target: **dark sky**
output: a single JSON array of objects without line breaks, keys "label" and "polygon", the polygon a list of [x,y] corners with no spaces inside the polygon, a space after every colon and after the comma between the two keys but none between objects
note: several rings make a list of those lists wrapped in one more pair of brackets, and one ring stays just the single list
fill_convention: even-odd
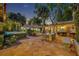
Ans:
[{"label": "dark sky", "polygon": [[34,9],[35,11],[35,4],[25,3],[27,4],[21,3],[8,3],[7,6],[7,13],[10,12],[16,12],[14,13],[19,12],[23,15],[28,18],[33,18],[31,17],[35,16]]}]

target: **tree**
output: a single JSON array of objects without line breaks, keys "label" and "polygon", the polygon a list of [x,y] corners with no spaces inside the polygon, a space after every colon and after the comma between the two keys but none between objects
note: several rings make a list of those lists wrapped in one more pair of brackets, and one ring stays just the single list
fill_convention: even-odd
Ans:
[{"label": "tree", "polygon": [[35,12],[37,15],[37,17],[42,19],[43,26],[42,27],[42,32],[45,33],[45,20],[48,19],[49,15],[49,8],[48,10],[47,6],[41,4],[37,4],[35,8],[36,9]]},{"label": "tree", "polygon": [[79,41],[79,4],[73,4],[73,19],[75,24],[76,30],[76,39],[78,43]]},{"label": "tree", "polygon": [[[47,4],[47,6],[50,12],[50,16],[49,17],[51,21],[54,26],[53,31],[54,33],[56,30],[56,22],[61,20],[62,18],[62,6],[64,5],[60,4],[54,4],[51,3]],[[53,11],[54,11],[54,12],[53,13]]]},{"label": "tree", "polygon": [[42,21],[42,20],[37,17],[33,17],[31,20],[31,23],[34,25],[41,25]]},{"label": "tree", "polygon": [[76,12],[75,16],[75,20],[76,30],[76,39],[78,43],[79,41],[79,10],[77,11]]},{"label": "tree", "polygon": [[8,18],[14,21],[17,19],[17,15],[15,13],[11,12],[9,13],[8,14]]},{"label": "tree", "polygon": [[[70,8],[72,9],[72,18],[75,25],[76,33],[76,37],[75,38],[78,43],[79,41],[79,4],[70,4]],[[73,45],[75,46],[76,54],[77,55],[79,55],[77,49],[78,48],[73,40]]]},{"label": "tree", "polygon": [[72,8],[72,4],[64,4],[63,11],[63,21],[71,21],[72,19],[72,11],[73,13],[71,6]]},{"label": "tree", "polygon": [[8,18],[12,20],[12,21],[16,21],[21,23],[22,25],[26,24],[26,20],[25,16],[24,16],[19,13],[15,13],[12,12],[8,13]]}]

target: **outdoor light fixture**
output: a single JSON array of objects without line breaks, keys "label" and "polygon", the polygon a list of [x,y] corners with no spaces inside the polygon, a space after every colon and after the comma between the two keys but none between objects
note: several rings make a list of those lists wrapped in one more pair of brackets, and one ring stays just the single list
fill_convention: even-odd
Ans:
[{"label": "outdoor light fixture", "polygon": [[64,27],[64,26],[60,28],[62,29],[66,28]]}]

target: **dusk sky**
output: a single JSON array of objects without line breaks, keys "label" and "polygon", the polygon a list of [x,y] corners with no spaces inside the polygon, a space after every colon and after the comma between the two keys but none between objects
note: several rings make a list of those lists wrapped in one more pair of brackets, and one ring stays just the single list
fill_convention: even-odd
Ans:
[{"label": "dusk sky", "polygon": [[[15,12],[15,13],[19,12],[26,17],[27,21],[28,20],[33,17],[35,16],[34,9],[35,11],[35,4],[31,3],[8,3],[7,6],[7,13],[10,12]],[[47,23],[51,21],[49,20],[47,21],[45,22]]]},{"label": "dusk sky", "polygon": [[8,3],[7,6],[7,13],[10,12],[16,12],[14,13],[19,12],[27,18],[33,18],[31,17],[35,16],[34,9],[35,11],[35,4],[32,4],[28,3],[30,4],[26,3],[27,4],[21,3]]}]

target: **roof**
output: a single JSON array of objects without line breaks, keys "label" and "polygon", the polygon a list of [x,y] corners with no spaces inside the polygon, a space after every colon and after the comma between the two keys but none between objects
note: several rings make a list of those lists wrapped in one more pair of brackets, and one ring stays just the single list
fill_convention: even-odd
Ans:
[{"label": "roof", "polygon": [[41,28],[43,26],[33,25],[29,25],[28,24],[24,25],[25,28],[29,27],[30,28]]},{"label": "roof", "polygon": [[[63,21],[61,22],[57,22],[56,25],[67,24],[72,24],[74,22],[72,21]],[[49,26],[49,25],[45,25],[48,26]],[[49,24],[51,25],[53,24]]]},{"label": "roof", "polygon": [[72,21],[66,21],[62,22],[57,22],[57,24],[69,24],[74,22]]}]

